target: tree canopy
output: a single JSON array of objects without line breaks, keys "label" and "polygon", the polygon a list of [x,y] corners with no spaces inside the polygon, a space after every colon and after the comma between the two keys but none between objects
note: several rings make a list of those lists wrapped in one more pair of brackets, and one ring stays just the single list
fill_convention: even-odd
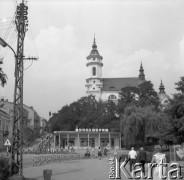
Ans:
[{"label": "tree canopy", "polygon": [[184,141],[184,77],[181,77],[181,80],[176,83],[175,82],[176,88],[176,89],[178,92],[173,95],[173,99],[171,100],[170,105],[166,111],[166,113],[170,116],[171,120],[170,123],[170,127],[165,133],[166,140],[167,142],[167,137],[169,137],[169,142],[172,143],[176,144],[179,143],[183,143]]},{"label": "tree canopy", "polygon": [[0,68],[0,83],[3,88],[4,86],[7,82],[7,76],[2,70],[2,68]]},{"label": "tree canopy", "polygon": [[51,121],[50,119],[52,126],[52,131],[65,130],[75,130],[76,127],[81,128],[105,128],[112,129],[115,131],[119,131],[119,118],[116,111],[116,105],[111,101],[109,101],[105,103],[100,101],[100,102],[96,101],[95,97],[92,95],[89,96],[80,98],[78,101],[72,103],[72,104],[64,106],[64,107],[52,116]]}]

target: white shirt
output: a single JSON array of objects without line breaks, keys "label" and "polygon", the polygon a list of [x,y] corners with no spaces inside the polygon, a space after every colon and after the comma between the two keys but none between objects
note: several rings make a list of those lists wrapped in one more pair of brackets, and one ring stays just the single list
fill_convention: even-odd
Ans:
[{"label": "white shirt", "polygon": [[136,159],[137,155],[136,151],[135,150],[131,150],[129,153],[130,160],[131,159]]}]

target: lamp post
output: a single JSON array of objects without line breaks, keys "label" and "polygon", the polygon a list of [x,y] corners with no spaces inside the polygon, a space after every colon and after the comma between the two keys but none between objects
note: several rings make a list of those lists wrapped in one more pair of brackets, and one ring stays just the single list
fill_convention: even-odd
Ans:
[{"label": "lamp post", "polygon": [[[16,61],[17,56],[13,48],[6,42],[1,38],[0,39],[0,45],[3,47],[9,47],[14,54],[15,59]],[[16,64],[15,66],[15,73],[16,71]],[[17,74],[13,75],[16,76],[16,75]]]},{"label": "lamp post", "polygon": [[50,135],[51,131],[51,121],[50,123],[51,116],[51,112],[49,112],[49,153],[51,153],[51,133]]},{"label": "lamp post", "polygon": [[[20,53],[18,48],[17,53],[20,55],[17,55],[12,47],[1,38],[0,39],[0,45],[2,45],[4,47],[9,47],[14,54],[15,58],[15,83],[14,94],[13,113],[13,123],[12,134],[11,153],[10,163],[11,169],[11,175],[16,174],[23,175],[23,154],[22,150],[23,134],[23,57],[22,52]],[[23,47],[21,46],[20,46],[19,47]]]},{"label": "lamp post", "polygon": [[0,37],[0,42],[1,46],[6,47],[8,46],[12,51],[13,52],[15,57],[16,57],[16,54],[13,48],[1,38]]}]

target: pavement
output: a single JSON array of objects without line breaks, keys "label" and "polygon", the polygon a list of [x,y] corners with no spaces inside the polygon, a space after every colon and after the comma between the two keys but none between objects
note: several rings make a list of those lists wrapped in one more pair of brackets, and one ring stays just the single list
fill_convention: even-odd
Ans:
[{"label": "pavement", "polygon": [[[73,160],[69,160],[47,164],[41,166],[37,166],[33,167],[32,165],[33,159],[36,155],[31,154],[33,155],[25,154],[27,155],[24,155],[24,167],[23,171],[24,177],[29,178],[35,178],[39,180],[44,180],[43,175],[43,170],[46,169],[51,169],[52,171],[52,175],[51,180],[82,180],[80,179],[89,180],[108,180],[109,178],[109,169],[110,171],[109,163],[109,159],[107,158],[102,158],[101,160],[97,159],[89,159]],[[126,178],[121,172],[121,178],[122,180],[126,180],[129,178]],[[184,176],[184,168],[182,168],[182,176]],[[126,169],[129,170],[129,164],[127,164]],[[147,170],[147,166],[146,164],[146,168]]]},{"label": "pavement", "polygon": [[89,180],[105,180],[109,179],[109,159],[105,158],[100,160],[98,159],[94,159],[74,160],[69,160],[64,162],[47,164],[42,166],[32,167],[28,167],[23,170],[24,177],[29,178],[36,178],[39,180],[43,180],[43,170],[46,169],[51,169],[52,171],[52,176],[51,180],[82,180],[80,179]]}]

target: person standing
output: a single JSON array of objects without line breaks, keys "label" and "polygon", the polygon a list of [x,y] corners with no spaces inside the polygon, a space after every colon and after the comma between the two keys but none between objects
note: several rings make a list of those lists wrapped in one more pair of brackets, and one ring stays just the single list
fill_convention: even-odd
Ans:
[{"label": "person standing", "polygon": [[[132,147],[130,152],[128,154],[129,163],[130,167],[130,172],[132,172],[132,169],[134,170],[134,166],[136,162],[137,153],[134,149],[134,147]],[[133,167],[133,168],[132,168],[132,167]]]},{"label": "person standing", "polygon": [[[160,145],[156,145],[158,146],[155,146],[156,154],[153,155],[151,163],[154,164],[155,162],[157,166],[154,169],[153,176],[153,180],[159,180],[166,179],[166,178],[161,177],[161,175],[164,176],[168,175],[167,174],[167,167],[165,166],[162,167],[162,172],[160,175],[160,168],[161,164],[166,163],[167,163],[166,156],[166,154],[162,153],[162,150]],[[169,177],[167,177],[167,179],[168,180],[171,178]]]},{"label": "person standing", "polygon": [[101,148],[100,146],[98,149],[98,155],[100,161],[102,155]]},{"label": "person standing", "polygon": [[143,175],[145,176],[145,164],[147,160],[147,156],[146,152],[143,147],[141,147],[139,152],[138,155],[138,161],[141,165]]}]

